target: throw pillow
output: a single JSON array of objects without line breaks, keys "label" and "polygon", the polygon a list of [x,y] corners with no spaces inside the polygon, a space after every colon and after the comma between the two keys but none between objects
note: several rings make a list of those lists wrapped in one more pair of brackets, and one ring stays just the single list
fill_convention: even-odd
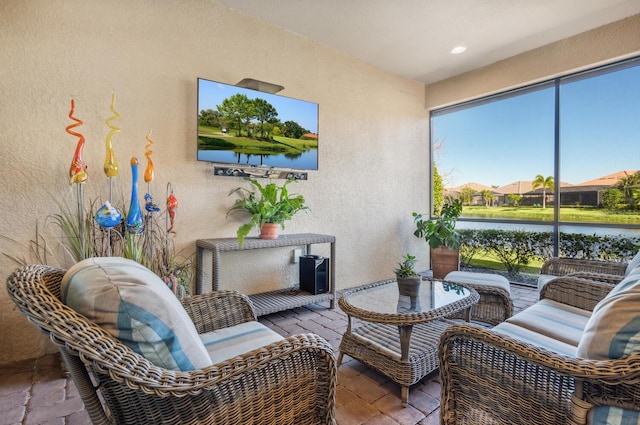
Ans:
[{"label": "throw pillow", "polygon": [[625,275],[629,275],[632,271],[640,266],[640,249],[637,254],[634,256],[632,260],[630,260],[627,266],[625,273]]},{"label": "throw pillow", "polygon": [[612,424],[623,425],[640,425],[640,412],[613,406],[597,406],[589,411],[589,424],[596,425],[608,425]]},{"label": "throw pillow", "polygon": [[135,261],[117,257],[97,257],[83,260],[69,269],[61,282],[62,302],[93,321],[132,349],[156,365],[167,369],[184,371],[204,368],[212,364],[206,349],[201,341],[193,323],[179,301],[163,281],[154,273]]},{"label": "throw pillow", "polygon": [[595,307],[592,315],[588,321],[577,349],[577,357],[600,360],[621,358],[640,351],[640,308],[640,273],[634,272],[624,279],[602,300]]}]

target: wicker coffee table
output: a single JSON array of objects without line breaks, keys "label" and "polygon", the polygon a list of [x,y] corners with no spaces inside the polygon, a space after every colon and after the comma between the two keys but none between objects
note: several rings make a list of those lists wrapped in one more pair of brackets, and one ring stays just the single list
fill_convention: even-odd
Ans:
[{"label": "wicker coffee table", "polygon": [[455,322],[445,319],[449,315],[468,309],[479,300],[479,295],[475,290],[465,285],[432,279],[423,279],[419,297],[400,295],[396,280],[383,281],[344,291],[339,300],[339,306],[348,316],[348,327],[342,339],[338,361],[340,366],[344,353],[375,369],[401,386],[401,401],[403,406],[407,405],[410,385],[414,384],[438,367],[437,351],[440,338],[443,331]]}]

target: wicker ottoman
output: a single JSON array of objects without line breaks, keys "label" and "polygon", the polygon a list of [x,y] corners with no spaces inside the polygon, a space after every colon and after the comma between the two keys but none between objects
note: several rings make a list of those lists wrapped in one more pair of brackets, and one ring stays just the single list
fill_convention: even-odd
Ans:
[{"label": "wicker ottoman", "polygon": [[[509,281],[504,277],[498,274],[457,271],[448,273],[444,280],[466,284],[473,287],[480,294],[480,301],[471,307],[470,316],[470,321],[484,323],[490,325],[497,325],[513,315],[513,302],[511,298],[510,287]],[[464,318],[463,314],[458,313],[451,318]]]}]

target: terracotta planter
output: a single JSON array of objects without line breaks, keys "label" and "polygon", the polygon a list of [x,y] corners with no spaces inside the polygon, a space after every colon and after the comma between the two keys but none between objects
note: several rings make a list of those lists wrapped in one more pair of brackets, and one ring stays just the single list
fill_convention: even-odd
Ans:
[{"label": "terracotta planter", "polygon": [[443,279],[450,272],[459,270],[459,250],[453,250],[446,247],[441,247],[436,249],[430,248],[431,266],[433,273],[433,277],[437,279]]},{"label": "terracotta planter", "polygon": [[264,239],[277,239],[278,237],[278,230],[280,225],[276,223],[266,223],[261,226],[259,238]]}]

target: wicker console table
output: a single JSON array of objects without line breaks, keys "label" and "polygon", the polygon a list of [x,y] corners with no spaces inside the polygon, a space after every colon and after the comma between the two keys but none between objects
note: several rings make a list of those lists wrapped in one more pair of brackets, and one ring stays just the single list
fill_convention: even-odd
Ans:
[{"label": "wicker console table", "polygon": [[[306,254],[311,254],[311,245],[326,243],[330,244],[329,285],[329,292],[315,295],[304,292],[296,288],[285,288],[249,296],[253,303],[259,316],[323,301],[330,301],[330,309],[335,308],[335,236],[318,234],[291,234],[279,236],[276,240],[253,238],[246,238],[241,248],[236,238],[201,239],[196,241],[197,250],[196,293],[201,294],[208,291],[220,289],[220,257],[222,252],[237,251],[294,246],[305,246]],[[212,256],[211,287],[204,288],[203,260],[205,251],[210,251]]]}]

